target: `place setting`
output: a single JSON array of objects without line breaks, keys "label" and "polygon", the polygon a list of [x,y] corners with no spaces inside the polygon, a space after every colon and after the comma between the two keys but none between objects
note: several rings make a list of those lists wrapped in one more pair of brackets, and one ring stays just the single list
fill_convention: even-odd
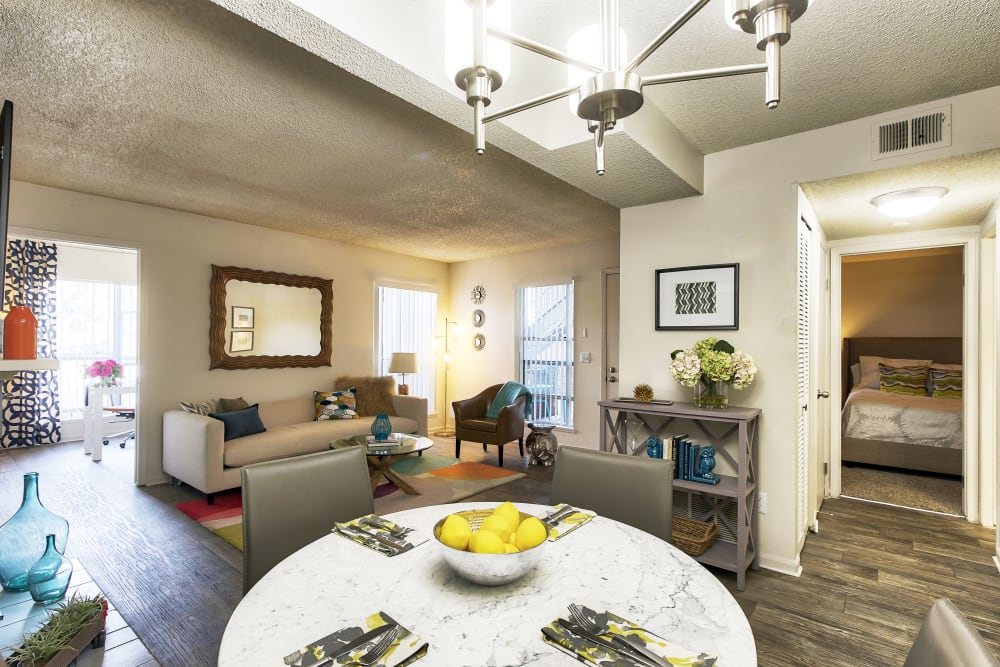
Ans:
[{"label": "place setting", "polygon": [[407,552],[427,541],[430,537],[426,533],[395,523],[375,514],[369,514],[344,522],[338,522],[334,524],[333,532],[367,548],[390,557]]},{"label": "place setting", "polygon": [[548,541],[555,541],[565,536],[593,519],[597,514],[587,510],[576,508],[565,503],[555,505],[552,512],[545,516],[541,517],[541,521],[550,527]]},{"label": "place setting", "polygon": [[363,624],[347,626],[290,653],[284,657],[284,664],[290,667],[317,667],[324,665],[343,667],[404,667],[420,659],[427,653],[428,643],[400,624],[383,611],[379,611],[366,618]]},{"label": "place setting", "polygon": [[670,641],[631,621],[608,611],[598,612],[583,605],[572,603],[568,607],[568,618],[558,618],[541,628],[544,641],[584,663],[598,666],[667,667],[682,665],[689,667],[714,667],[718,657],[707,653],[694,651]]}]

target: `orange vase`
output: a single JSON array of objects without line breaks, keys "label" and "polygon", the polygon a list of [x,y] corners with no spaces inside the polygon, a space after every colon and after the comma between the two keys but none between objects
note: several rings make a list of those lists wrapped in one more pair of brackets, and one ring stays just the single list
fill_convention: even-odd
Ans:
[{"label": "orange vase", "polygon": [[37,359],[37,321],[28,306],[13,306],[4,321],[3,334],[3,359]]}]

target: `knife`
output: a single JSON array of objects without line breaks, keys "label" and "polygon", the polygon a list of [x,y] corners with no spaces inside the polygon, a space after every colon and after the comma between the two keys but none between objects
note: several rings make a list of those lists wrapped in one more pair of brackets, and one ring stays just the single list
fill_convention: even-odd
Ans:
[{"label": "knife", "polygon": [[561,618],[556,621],[565,629],[577,636],[595,644],[612,650],[640,664],[644,667],[670,667],[669,663],[658,656],[655,662],[652,657],[639,652],[638,647],[612,634],[612,639],[607,639],[603,636],[592,633],[580,626]]},{"label": "knife", "polygon": [[554,526],[562,519],[577,511],[573,506],[568,506],[542,518],[541,522]]},{"label": "knife", "polygon": [[[314,664],[315,666],[331,664],[337,659],[357,648],[375,639],[398,624],[394,622],[379,626],[364,633],[358,637],[337,648],[334,653],[327,653],[322,660]],[[284,658],[286,665],[301,664],[302,657],[311,652],[307,646],[306,652],[297,651]],[[312,646],[321,645],[329,640],[333,635],[329,635],[311,644]]]},{"label": "knife", "polygon": [[381,553],[391,556],[397,554],[400,547],[395,544],[385,544],[374,536],[363,531],[356,529],[346,524],[335,524],[335,530],[350,539],[354,537],[360,537],[363,544],[372,548]]},{"label": "knife", "polygon": [[392,548],[396,554],[401,553],[410,549],[412,545],[404,542],[400,542],[385,536],[373,532],[369,532],[353,524],[339,524],[343,527],[359,535],[373,539],[384,545]]}]

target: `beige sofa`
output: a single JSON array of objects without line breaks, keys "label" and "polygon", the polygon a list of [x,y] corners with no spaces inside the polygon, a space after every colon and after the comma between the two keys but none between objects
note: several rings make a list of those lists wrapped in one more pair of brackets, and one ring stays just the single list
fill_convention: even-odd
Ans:
[{"label": "beige sofa", "polygon": [[[267,431],[225,441],[223,421],[210,417],[178,410],[166,411],[163,417],[163,468],[167,474],[207,494],[209,505],[213,502],[214,493],[241,486],[241,467],[253,463],[324,451],[332,440],[369,432],[373,417],[333,420],[314,421],[315,404],[311,394],[299,398],[259,403],[258,412]],[[427,435],[427,398],[393,395],[391,399],[396,415],[389,415],[394,431]]]}]

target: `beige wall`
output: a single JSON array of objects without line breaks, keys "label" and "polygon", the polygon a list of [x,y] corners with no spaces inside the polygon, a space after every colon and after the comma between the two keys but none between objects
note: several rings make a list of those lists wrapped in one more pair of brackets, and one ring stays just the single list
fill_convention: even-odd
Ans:
[{"label": "beige wall", "polygon": [[[492,384],[518,378],[515,309],[516,287],[575,279],[575,333],[574,432],[556,431],[560,444],[572,444],[596,449],[598,445],[598,405],[603,385],[601,356],[603,323],[602,270],[618,267],[618,240],[611,240],[453,264],[451,278],[453,309],[447,315],[463,325],[465,335],[453,349],[453,361],[449,384],[449,401],[471,396]],[[486,287],[486,300],[476,307],[469,298],[475,284]],[[472,311],[478,307],[485,312],[485,324],[477,330],[471,326]],[[483,332],[487,342],[484,350],[475,352],[470,339],[475,332]],[[583,352],[591,353],[592,363],[578,363]],[[582,337],[583,328],[587,328],[587,338]]]},{"label": "beige wall", "polygon": [[[289,397],[331,387],[334,377],[343,374],[370,374],[373,370],[374,280],[385,279],[399,284],[416,283],[440,291],[440,308],[447,310],[448,265],[440,263],[149,206],[14,181],[12,185],[9,220],[14,231],[38,238],[73,240],[138,248],[139,252],[140,320],[139,437],[141,444],[139,480],[150,484],[164,480],[161,463],[161,415],[182,400],[243,396],[250,402]],[[237,266],[333,279],[333,368],[304,369],[208,370],[209,286],[212,264]]]},{"label": "beige wall", "polygon": [[871,261],[856,261],[844,262],[841,271],[842,299],[842,336],[846,338],[858,336],[942,336],[961,337],[963,329],[963,259],[960,248],[954,254],[879,259]]},{"label": "beige wall", "polygon": [[[994,122],[995,110],[1000,103],[1000,87],[947,99],[952,105],[953,147],[873,163],[870,159],[870,125],[878,116],[706,156],[704,196],[623,210],[621,226],[621,380],[623,387],[649,381],[657,396],[690,401],[689,391],[672,380],[667,367],[670,351],[688,345],[705,336],[717,334],[754,356],[759,370],[757,380],[749,389],[730,395],[735,404],[762,408],[758,488],[768,494],[768,513],[760,517],[761,564],[785,572],[798,572],[796,458],[796,262],[797,184],[994,148],[1000,145],[1000,127]],[[655,331],[653,319],[653,279],[656,268],[740,262],[740,328],[736,331]]]}]

